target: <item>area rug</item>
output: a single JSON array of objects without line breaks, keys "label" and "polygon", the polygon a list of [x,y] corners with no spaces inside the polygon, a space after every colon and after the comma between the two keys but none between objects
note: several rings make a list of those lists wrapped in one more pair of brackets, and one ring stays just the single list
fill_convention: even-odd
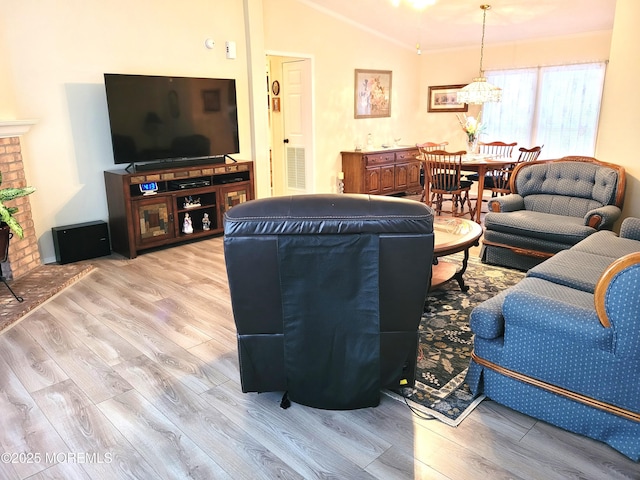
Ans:
[{"label": "area rug", "polygon": [[[465,283],[470,289],[463,293],[454,279],[429,292],[425,304],[425,309],[419,329],[419,346],[415,387],[384,392],[393,398],[406,403],[420,417],[430,419],[434,418],[455,427],[483,400],[484,396],[474,397],[464,382],[473,348],[473,335],[469,327],[469,316],[474,306],[494,296],[501,291],[517,283],[524,277],[524,272],[482,264],[478,258],[470,258],[467,270],[464,275]],[[440,260],[462,264],[462,255],[456,254]]]},{"label": "area rug", "polygon": [[12,289],[19,297],[23,298],[23,302],[17,301],[4,284],[0,283],[0,334],[15,325],[26,315],[61,291],[92,271],[94,267],[90,264],[70,264],[66,265],[42,265],[15,280],[8,282]]}]

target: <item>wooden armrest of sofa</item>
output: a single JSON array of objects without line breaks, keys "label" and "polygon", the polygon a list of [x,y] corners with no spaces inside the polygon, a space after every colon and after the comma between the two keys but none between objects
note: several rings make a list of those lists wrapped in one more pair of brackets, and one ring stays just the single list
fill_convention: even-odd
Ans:
[{"label": "wooden armrest of sofa", "polygon": [[[607,328],[611,327],[611,321],[609,315],[607,301],[607,295],[612,293],[610,290],[614,281],[621,279],[624,275],[629,274],[632,267],[640,268],[640,252],[635,252],[626,255],[613,262],[603,273],[597,282],[594,294],[594,299],[596,311],[602,325]],[[633,302],[632,293],[638,294],[638,292],[620,292],[620,295],[629,302]]]}]

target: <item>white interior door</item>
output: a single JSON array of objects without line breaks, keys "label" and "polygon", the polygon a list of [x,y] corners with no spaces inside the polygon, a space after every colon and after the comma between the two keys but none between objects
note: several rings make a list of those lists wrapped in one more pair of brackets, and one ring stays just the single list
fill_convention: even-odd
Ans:
[{"label": "white interior door", "polygon": [[284,165],[283,192],[287,195],[312,193],[313,178],[312,145],[311,125],[312,120],[311,83],[311,63],[309,59],[302,59],[293,61],[287,61],[282,64],[282,83],[283,143]]}]

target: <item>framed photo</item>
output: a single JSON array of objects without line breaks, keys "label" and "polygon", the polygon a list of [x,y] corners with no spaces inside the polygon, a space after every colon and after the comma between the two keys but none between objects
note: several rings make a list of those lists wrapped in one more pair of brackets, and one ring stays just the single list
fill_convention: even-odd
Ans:
[{"label": "framed photo", "polygon": [[355,69],[355,76],[354,101],[354,115],[355,119],[362,118],[391,117],[391,112],[392,72],[384,70],[369,70]]},{"label": "framed photo", "polygon": [[216,89],[212,90],[203,90],[202,93],[203,98],[204,112],[216,112],[220,111],[221,107],[221,93],[220,89]]},{"label": "framed photo", "polygon": [[428,112],[468,112],[468,105],[464,103],[458,103],[457,98],[457,92],[461,90],[465,85],[460,85],[428,86],[429,96]]},{"label": "framed photo", "polygon": [[272,111],[275,112],[280,112],[280,98],[278,97],[273,97],[272,100]]}]

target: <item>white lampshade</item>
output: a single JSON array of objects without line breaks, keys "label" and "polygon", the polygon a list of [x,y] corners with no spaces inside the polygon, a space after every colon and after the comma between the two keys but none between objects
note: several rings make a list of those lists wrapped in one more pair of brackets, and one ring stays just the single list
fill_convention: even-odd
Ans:
[{"label": "white lampshade", "polygon": [[489,102],[500,102],[502,93],[502,90],[498,87],[488,83],[486,77],[475,77],[472,82],[461,89],[457,94],[457,99],[458,103],[475,104],[481,104]]},{"label": "white lampshade", "polygon": [[486,11],[492,8],[487,3],[480,6],[483,11],[482,34],[480,60],[479,76],[473,79],[471,83],[462,88],[457,94],[457,99],[458,103],[475,104],[483,104],[489,102],[500,102],[502,93],[500,88],[489,83],[483,75],[483,71],[482,66],[483,62],[484,42],[486,22]]}]

